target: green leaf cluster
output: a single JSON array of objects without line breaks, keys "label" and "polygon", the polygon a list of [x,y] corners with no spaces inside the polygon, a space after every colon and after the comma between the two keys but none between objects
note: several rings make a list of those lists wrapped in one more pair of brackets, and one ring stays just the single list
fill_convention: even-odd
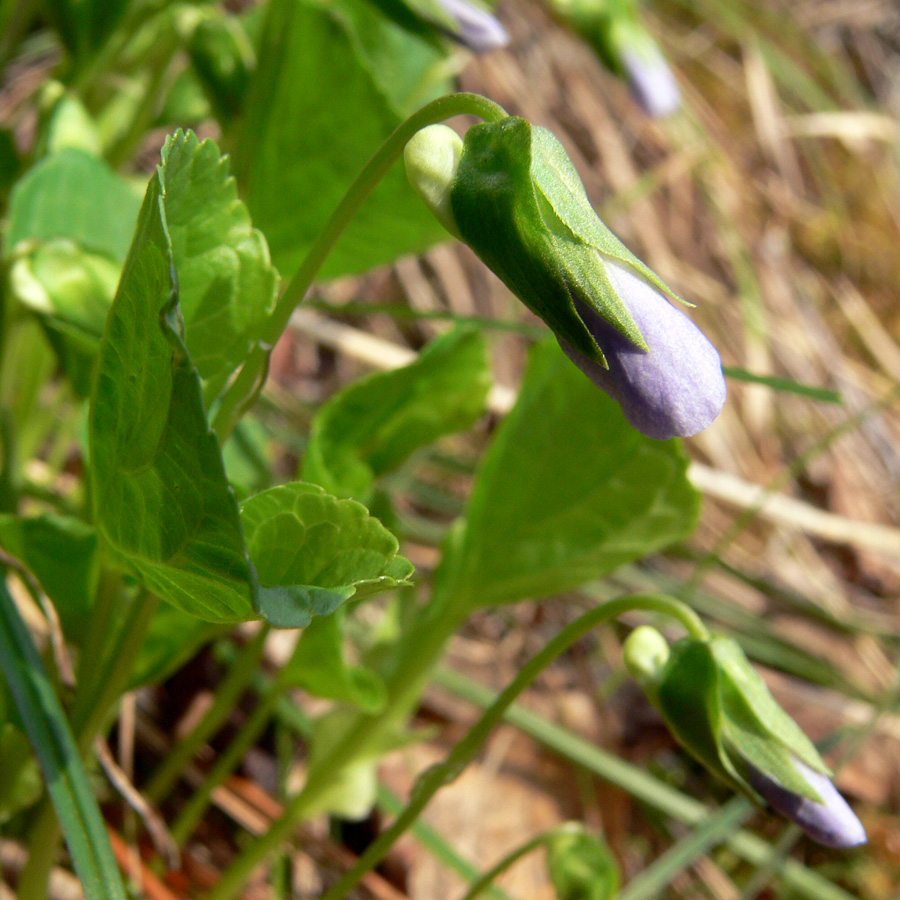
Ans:
[{"label": "green leaf cluster", "polygon": [[[235,622],[263,616],[281,627],[303,627],[313,615],[328,614],[357,591],[392,585],[407,578],[410,569],[398,560],[396,541],[356,503],[349,508],[333,498],[321,499],[318,489],[295,486],[266,492],[245,504],[244,517],[254,558],[251,563],[236,499],[228,483],[217,438],[209,428],[203,392],[222,383],[249,348],[269,310],[275,283],[260,234],[251,228],[214,144],[179,133],[167,143],[160,168],[151,180],[101,344],[89,420],[90,456],[96,520],[105,541],[147,588],[192,615],[210,622]],[[272,545],[294,552],[294,565],[273,573]],[[350,542],[375,534],[383,542],[376,548],[364,546],[355,557],[341,556]],[[308,554],[309,548],[326,541],[335,559]],[[278,525],[259,518],[260,509]]]}]

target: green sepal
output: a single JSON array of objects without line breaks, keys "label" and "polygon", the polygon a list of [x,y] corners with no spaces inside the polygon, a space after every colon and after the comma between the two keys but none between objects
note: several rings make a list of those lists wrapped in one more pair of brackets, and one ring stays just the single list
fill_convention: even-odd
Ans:
[{"label": "green sepal", "polygon": [[720,687],[720,672],[708,643],[694,638],[684,638],[672,646],[671,653],[661,674],[656,693],[658,707],[671,731],[682,746],[711,771],[743,793],[756,797],[749,785],[736,769],[725,748],[723,741],[723,720]]},{"label": "green sepal", "polygon": [[674,299],[680,299],[644,264],[623,245],[595,214],[577,172],[561,144],[549,131],[515,116],[471,127],[465,136],[463,153],[451,190],[452,216],[464,240],[501,279],[562,341],[605,367],[605,356],[576,310],[575,300],[588,306],[642,350],[648,348],[623,299],[615,291],[607,273],[605,260],[616,260]]},{"label": "green sepal", "polygon": [[796,759],[827,776],[830,772],[813,745],[795,722],[776,702],[762,678],[733,639],[718,634],[707,641],[687,637],[674,645],[655,690],[647,693],[658,706],[672,732],[682,745],[709,769],[758,802],[760,798],[748,782],[748,767],[754,768],[792,792],[817,802],[822,800],[796,767]]},{"label": "green sepal", "polygon": [[830,771],[813,744],[796,723],[775,700],[761,676],[748,660],[737,642],[730,638],[719,635],[712,638],[709,646],[720,672],[722,709],[726,744],[757,769],[774,778],[787,789],[818,802],[822,800],[797,771],[791,760],[797,758],[814,770],[830,776]]}]

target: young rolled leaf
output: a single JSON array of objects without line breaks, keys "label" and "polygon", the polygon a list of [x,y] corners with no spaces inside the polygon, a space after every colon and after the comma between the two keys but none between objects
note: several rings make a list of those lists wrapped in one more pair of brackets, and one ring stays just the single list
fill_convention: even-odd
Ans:
[{"label": "young rolled leaf", "polygon": [[[263,616],[276,626],[303,627],[313,615],[327,615],[349,597],[404,581],[411,568],[396,555],[396,542],[375,560],[361,560],[358,573],[345,569],[346,581],[329,582],[327,569],[283,572],[286,581],[273,576],[265,550],[260,550],[259,573],[248,555],[236,500],[227,479],[217,438],[208,428],[202,379],[211,395],[248,352],[271,305],[276,275],[269,265],[262,236],[253,229],[214,144],[179,133],[165,143],[163,161],[149,185],[136,234],[106,326],[90,413],[91,467],[98,525],[109,546],[136,572],[144,585],[187,613],[210,622],[236,622]],[[351,514],[341,507],[345,541],[362,540],[360,547],[345,542],[340,552],[376,552],[364,542],[374,534],[358,525],[363,506]],[[288,554],[328,553],[328,535],[340,527],[320,520],[316,542],[286,548]],[[266,501],[254,497],[248,515],[264,507]],[[307,500],[305,510],[327,502]],[[284,509],[274,508],[271,515],[288,515]],[[269,527],[253,518],[254,527]]]},{"label": "young rolled leaf", "polygon": [[209,621],[232,622],[255,618],[251,566],[245,550],[236,501],[227,482],[217,439],[208,427],[199,375],[186,348],[178,300],[178,284],[166,214],[164,166],[150,180],[132,247],[106,324],[89,416],[90,462],[97,524],[109,545],[129,563],[147,587],[189,613]]},{"label": "young rolled leaf", "polygon": [[390,372],[374,373],[351,384],[325,403],[314,419],[302,466],[303,479],[322,485],[329,493],[368,502],[377,479],[396,468],[417,449],[444,435],[469,428],[484,411],[491,380],[483,335],[472,330],[458,329],[432,341],[412,364]]},{"label": "young rolled leaf", "polygon": [[163,150],[164,205],[166,220],[177,275],[181,313],[184,323],[184,340],[203,383],[207,406],[218,394],[227,379],[243,361],[258,338],[274,304],[279,275],[270,262],[267,244],[261,232],[253,227],[246,206],[238,199],[235,179],[230,175],[228,161],[212,140],[200,141],[192,132],[178,132],[167,140]]}]

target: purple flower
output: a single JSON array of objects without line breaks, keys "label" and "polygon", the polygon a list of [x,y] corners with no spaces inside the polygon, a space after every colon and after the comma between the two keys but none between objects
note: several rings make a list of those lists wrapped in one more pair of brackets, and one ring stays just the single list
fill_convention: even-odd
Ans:
[{"label": "purple flower", "polygon": [[638,348],[594,311],[576,299],[577,312],[597,342],[610,367],[606,369],[560,340],[561,347],[573,362],[595,383],[619,402],[629,422],[648,437],[662,440],[677,436],[692,436],[710,425],[724,406],[726,390],[719,354],[702,332],[656,288],[627,266],[613,259],[604,258],[606,272],[614,288],[627,307],[650,349],[646,352]]},{"label": "purple flower", "polygon": [[673,73],[666,60],[654,43],[636,48],[626,47],[621,50],[620,58],[622,67],[635,98],[647,114],[656,118],[665,117],[677,111],[681,104],[681,93]]},{"label": "purple flower", "polygon": [[827,776],[811,769],[795,757],[792,762],[796,770],[819,796],[822,802],[816,802],[791,791],[767,775],[748,765],[748,779],[753,788],[765,799],[774,810],[798,825],[814,840],[828,847],[839,849],[847,848],[866,843],[867,839],[865,831],[861,823]]},{"label": "purple flower", "polygon": [[481,53],[506,46],[509,42],[509,35],[495,16],[465,0],[438,0],[440,5],[453,19],[458,27],[453,36],[476,53]]}]

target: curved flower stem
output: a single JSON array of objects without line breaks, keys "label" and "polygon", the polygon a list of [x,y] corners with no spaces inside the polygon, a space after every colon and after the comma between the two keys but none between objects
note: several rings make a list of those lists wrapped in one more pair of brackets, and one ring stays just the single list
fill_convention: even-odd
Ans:
[{"label": "curved flower stem", "polygon": [[473,900],[491,886],[496,879],[513,865],[529,853],[551,842],[556,836],[573,831],[573,823],[568,822],[542,832],[516,848],[504,857],[473,884],[461,900]]},{"label": "curved flower stem", "polygon": [[[345,896],[369,870],[380,862],[396,840],[412,823],[437,790],[454,779],[479,751],[489,733],[515,699],[547,665],[593,628],[629,611],[644,610],[674,617],[694,638],[705,639],[709,634],[698,616],[683,603],[665,595],[643,593],[625,596],[593,608],[565,628],[525,665],[519,674],[449,755],[445,762],[429,769],[418,779],[409,804],[390,827],[372,844],[355,865],[322,899],[331,900]],[[418,696],[446,641],[460,623],[460,617],[447,608],[436,621],[426,621],[420,633],[410,634],[405,642],[408,654],[389,680],[399,693],[391,692],[391,705],[379,718],[363,718],[347,732],[320,766],[311,769],[304,789],[289,800],[281,817],[273,822],[268,832],[246,847],[208,896],[206,900],[229,900],[239,894],[250,872],[289,837],[295,826],[314,810],[319,799],[331,787],[340,771],[370,748],[382,728],[408,709],[410,699]]]},{"label": "curved flower stem", "polygon": [[655,594],[632,594],[603,604],[590,610],[568,625],[526,663],[515,678],[454,748],[443,763],[432,766],[419,776],[412,790],[408,805],[387,830],[381,833],[354,865],[320,900],[338,900],[347,896],[367,872],[380,863],[398,838],[410,827],[437,791],[455,780],[480,751],[488,735],[514,701],[548,665],[594,628],[630,611],[643,610],[665,614],[677,619],[694,638],[705,639],[709,636],[705,627],[693,611],[673,598]]},{"label": "curved flower stem", "polygon": [[255,400],[263,385],[272,348],[286,328],[294,308],[302,301],[319,270],[345,228],[377,185],[401,155],[406,144],[415,133],[426,126],[457,115],[473,115],[489,121],[498,121],[508,116],[504,109],[494,102],[478,94],[462,92],[444,96],[429,103],[401,123],[384,142],[357,177],[328,220],[299,268],[279,298],[266,326],[264,333],[226,393],[213,422],[213,427],[222,442],[227,437],[240,417]]}]

